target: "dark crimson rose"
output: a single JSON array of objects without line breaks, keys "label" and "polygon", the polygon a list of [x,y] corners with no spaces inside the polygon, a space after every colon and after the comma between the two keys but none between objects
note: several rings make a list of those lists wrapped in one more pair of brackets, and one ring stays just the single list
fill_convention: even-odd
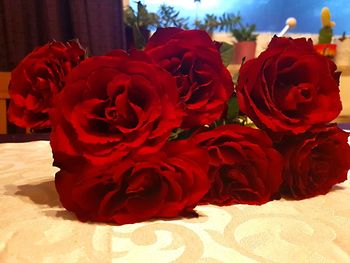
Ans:
[{"label": "dark crimson rose", "polygon": [[297,199],[301,199],[311,197],[322,194],[326,194],[335,184],[345,181],[347,178],[347,173],[350,167],[350,147],[348,144],[348,133],[334,125],[330,125],[322,128],[318,128],[301,135],[290,138],[286,137],[278,146],[278,148],[284,157],[286,161],[283,174],[283,182],[281,190],[284,195]]},{"label": "dark crimson rose", "polygon": [[73,70],[67,78],[66,85],[55,101],[55,106],[51,115],[53,126],[51,137],[51,145],[56,165],[60,166],[70,162],[71,156],[82,156],[95,164],[114,162],[124,157],[134,150],[139,154],[148,154],[158,151],[167,141],[172,130],[178,127],[181,121],[182,113],[178,105],[178,96],[175,81],[170,74],[157,65],[150,62],[145,54],[141,51],[130,55],[122,51],[114,51],[113,55],[107,56],[94,57],[87,59]]},{"label": "dark crimson rose", "polygon": [[328,58],[319,54],[314,50],[312,41],[304,38],[296,39],[274,37],[265,51],[260,54],[258,58],[247,61],[240,69],[237,87],[237,94],[240,110],[250,117],[257,126],[275,135],[294,134],[299,134],[304,132],[315,125],[325,124],[335,119],[342,109],[339,92],[339,82],[340,72],[336,72],[336,65]]},{"label": "dark crimson rose", "polygon": [[69,72],[83,60],[85,56],[85,50],[81,48],[80,44],[76,41],[71,41],[64,43],[54,41],[36,49],[24,58],[12,72],[9,88],[10,102],[8,113],[9,120],[18,126],[26,128],[45,128],[50,127],[49,111],[52,106],[53,97],[56,96],[65,85],[65,78]]},{"label": "dark crimson rose", "polygon": [[74,173],[62,170],[56,174],[56,187],[63,205],[66,209],[74,212],[81,221],[90,221],[109,222],[120,224],[132,223],[146,220],[157,217],[173,217],[193,213],[193,209],[209,188],[209,181],[207,176],[208,162],[208,155],[205,150],[188,141],[183,140],[167,143],[162,150],[154,154],[142,156],[136,155],[114,163],[110,166],[100,167],[96,166],[88,167]]},{"label": "dark crimson rose", "polygon": [[282,181],[281,177],[281,173],[283,165],[282,158],[278,152],[273,147],[272,141],[263,131],[245,126],[233,125],[225,125],[206,132],[195,134],[193,138],[198,144],[207,149],[209,153],[210,165],[208,174],[211,181],[211,188],[201,202],[220,205],[243,204],[262,204],[267,202],[278,196],[279,189]]},{"label": "dark crimson rose", "polygon": [[159,28],[150,39],[145,50],[156,62],[167,70],[176,78],[178,90],[180,97],[180,102],[185,112],[185,116],[181,125],[182,128],[190,128],[212,123],[220,117],[225,109],[227,101],[234,89],[231,76],[229,72],[223,64],[218,49],[209,36],[205,31],[197,30],[184,30],[177,28]]}]

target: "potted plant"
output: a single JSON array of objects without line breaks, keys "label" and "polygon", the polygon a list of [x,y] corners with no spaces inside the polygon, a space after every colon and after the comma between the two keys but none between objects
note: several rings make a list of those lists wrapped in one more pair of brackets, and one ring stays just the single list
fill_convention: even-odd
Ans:
[{"label": "potted plant", "polygon": [[219,17],[213,14],[206,14],[203,20],[203,21],[196,19],[194,23],[194,28],[199,29],[207,31],[210,36],[212,36],[214,31],[216,30],[228,32],[234,29],[241,19],[239,15],[236,15],[232,13],[223,13],[223,15],[219,16]]},{"label": "potted plant", "polygon": [[189,17],[185,18],[178,16],[180,15],[180,11],[178,11],[173,7],[165,4],[161,4],[157,12],[157,26],[160,27],[175,27],[179,28],[188,29],[188,23]]},{"label": "potted plant", "polygon": [[329,8],[328,7],[324,7],[321,11],[321,17],[322,27],[319,33],[318,42],[315,46],[316,51],[323,55],[333,58],[335,56],[336,48],[336,44],[332,44],[333,30],[332,28],[335,26],[335,22],[331,21],[331,17]]},{"label": "potted plant", "polygon": [[257,34],[254,34],[254,33],[256,29],[256,25],[254,24],[250,24],[244,25],[240,22],[239,22],[237,27],[232,29],[231,32],[232,34],[235,38],[237,42],[234,45],[234,49],[233,64],[240,64],[244,61],[242,60],[247,60],[251,59],[255,57],[256,46],[256,42]]},{"label": "potted plant", "polygon": [[157,26],[158,22],[157,13],[148,12],[146,6],[139,1],[137,3],[137,9],[136,11],[128,5],[124,11],[124,22],[126,26],[125,31],[126,31],[127,45],[127,49],[133,48],[137,48],[141,49],[145,46],[150,36],[150,26]]}]

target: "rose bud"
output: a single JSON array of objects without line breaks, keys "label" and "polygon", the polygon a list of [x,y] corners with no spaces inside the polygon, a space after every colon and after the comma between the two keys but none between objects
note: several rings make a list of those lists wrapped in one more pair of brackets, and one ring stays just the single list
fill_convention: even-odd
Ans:
[{"label": "rose bud", "polygon": [[167,141],[173,129],[179,127],[182,119],[182,112],[178,105],[178,96],[175,81],[170,74],[157,65],[152,63],[142,51],[129,55],[122,51],[116,52],[112,55],[88,58],[73,70],[66,81],[66,85],[55,101],[55,107],[51,113],[53,128],[51,135],[51,145],[56,165],[60,167],[70,162],[73,157],[80,156],[95,164],[99,164],[118,161],[134,151],[140,154],[147,154],[157,152]]},{"label": "rose bud", "polygon": [[350,147],[348,144],[348,138],[349,134],[334,125],[330,125],[320,128],[316,128],[304,134],[290,138],[285,138],[277,147],[285,158],[285,165],[283,173],[283,182],[281,190],[284,195],[296,199],[301,199],[328,193],[334,184],[340,183],[346,180],[348,171],[350,168]]},{"label": "rose bud", "polygon": [[248,116],[259,127],[266,130],[276,141],[283,135],[301,134],[316,125],[325,124],[335,119],[339,114],[342,108],[339,92],[339,82],[340,72],[336,71],[337,67],[330,59],[317,53],[314,49],[312,41],[304,38],[296,39],[273,37],[267,49],[256,58],[245,62],[240,69],[237,87],[237,97],[240,110]]},{"label": "rose bud", "polygon": [[159,28],[150,39],[145,50],[155,61],[173,75],[176,79],[179,96],[179,101],[184,110],[185,114],[181,127],[185,129],[210,124],[220,118],[226,108],[226,104],[228,99],[233,92],[234,88],[231,76],[229,72],[223,64],[217,46],[205,31],[197,30],[184,30],[177,28]]},{"label": "rose bud", "polygon": [[273,148],[272,141],[263,131],[246,126],[234,125],[224,125],[211,130],[197,133],[192,137],[198,144],[206,149],[209,153],[209,170],[208,175],[211,182],[211,187],[209,191],[200,203],[208,203],[220,205],[243,204],[252,204],[257,205],[265,203],[275,198],[279,197],[279,189],[282,181],[281,174],[283,163],[281,155]]},{"label": "rose bud", "polygon": [[209,181],[207,176],[208,162],[208,155],[205,150],[186,140],[168,143],[161,151],[147,156],[135,155],[108,166],[85,166],[79,171],[70,171],[62,170],[56,174],[56,187],[63,205],[67,209],[75,213],[81,221],[93,221],[123,224],[143,221],[153,218],[170,218],[193,213],[193,209],[209,188]]},{"label": "rose bud", "polygon": [[64,43],[53,41],[41,47],[36,48],[33,52],[26,56],[12,72],[9,87],[10,103],[8,113],[9,120],[18,126],[25,128],[47,128],[51,126],[49,118],[49,111],[52,107],[54,97],[61,91],[65,84],[65,78],[85,57],[85,50],[81,48],[80,44],[76,41],[71,41]]}]

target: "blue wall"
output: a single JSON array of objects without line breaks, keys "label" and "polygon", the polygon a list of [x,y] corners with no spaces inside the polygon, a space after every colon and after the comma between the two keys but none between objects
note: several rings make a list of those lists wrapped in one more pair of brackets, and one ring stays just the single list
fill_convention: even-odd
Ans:
[{"label": "blue wall", "polygon": [[[297,19],[298,23],[297,27],[292,32],[309,33],[318,33],[321,26],[320,18],[320,14],[322,7],[327,6],[330,8],[332,21],[337,22],[333,32],[339,35],[345,32],[350,35],[350,0],[201,0],[201,3],[195,3],[191,0],[174,0],[170,1],[162,0],[145,0],[141,2],[146,4],[149,11],[156,12],[160,4],[163,3],[174,6],[177,10],[181,10],[182,17],[190,17],[193,21],[195,17],[203,17],[204,14],[209,13],[221,14],[227,12],[240,13],[246,23],[256,23],[257,27],[257,31],[266,31],[279,32],[285,24],[286,18],[293,16]],[[131,6],[136,7],[135,1],[130,0]]]}]

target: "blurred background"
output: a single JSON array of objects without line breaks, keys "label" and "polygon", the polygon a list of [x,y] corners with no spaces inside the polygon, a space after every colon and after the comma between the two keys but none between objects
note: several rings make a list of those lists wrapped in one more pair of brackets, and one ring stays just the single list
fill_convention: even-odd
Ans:
[{"label": "blurred background", "polygon": [[[239,13],[247,23],[256,23],[256,31],[265,32],[279,32],[284,25],[286,18],[291,17],[296,17],[298,24],[294,31],[300,33],[318,33],[320,29],[320,12],[323,6],[328,6],[332,13],[332,19],[338,24],[334,29],[335,35],[340,35],[344,32],[350,33],[350,25],[349,21],[350,11],[350,1],[348,0],[264,0],[203,0],[199,1],[183,0],[144,0],[141,2],[145,4],[150,12],[157,12],[160,5],[164,4],[172,6],[180,11],[181,15],[188,18],[192,22],[197,18],[202,19],[208,14],[220,15],[223,13]],[[129,4],[133,8],[137,8],[137,1],[124,1],[125,6]]]}]

